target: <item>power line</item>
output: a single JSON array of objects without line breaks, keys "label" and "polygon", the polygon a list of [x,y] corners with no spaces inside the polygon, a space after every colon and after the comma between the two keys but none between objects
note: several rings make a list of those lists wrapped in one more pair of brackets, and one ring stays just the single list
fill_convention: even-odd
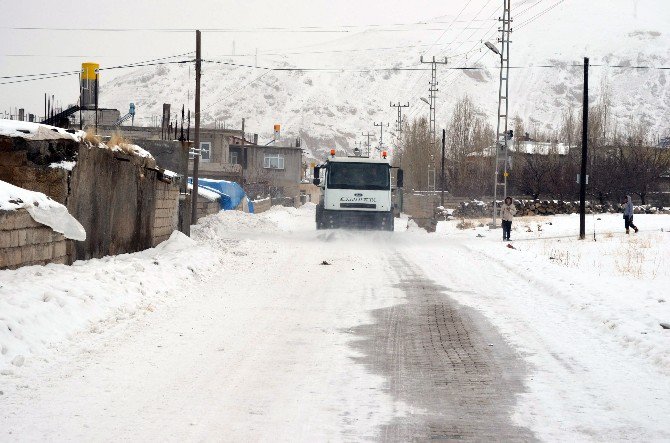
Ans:
[{"label": "power line", "polygon": [[[443,31],[443,28],[430,28],[426,29],[420,27],[449,23],[447,22],[435,20],[436,21],[427,21],[381,24],[345,25],[323,26],[249,27],[209,28],[199,30],[203,32],[219,33],[234,32],[252,33],[255,32],[318,32],[335,33],[348,32],[359,29],[370,29],[380,31],[399,31],[398,27],[418,27],[423,30]],[[53,27],[22,26],[18,27],[0,27],[2,29],[20,31],[44,31],[67,32],[111,32],[115,33],[130,32],[155,32],[184,33],[195,32],[194,28],[148,28],[102,27],[98,28],[88,27]]]},{"label": "power line", "polygon": [[566,1],[564,0],[559,0],[557,3],[547,8],[546,9],[527,20],[521,23],[517,26],[516,26],[515,30],[517,30],[527,25],[555,8],[559,5]]},{"label": "power line", "polygon": [[[430,71],[430,68],[410,67],[394,67],[364,68],[356,69],[335,67],[331,68],[304,68],[300,67],[290,68],[275,68],[263,66],[246,65],[226,62],[203,60],[203,62],[262,70],[269,72],[314,72],[333,73],[356,72],[361,73],[407,71]],[[11,84],[77,75],[81,71],[66,71],[58,72],[0,77],[4,79],[10,79],[12,81],[0,82],[0,85]],[[180,64],[191,63],[192,60],[146,63],[137,63],[101,68],[99,70],[110,70],[145,67],[170,64]],[[670,66],[621,65],[597,64],[589,65],[595,67],[618,69],[651,70],[670,70]],[[582,64],[555,64],[553,65],[538,65],[510,66],[510,69],[550,69],[583,68]],[[456,67],[444,67],[443,69],[449,71],[468,71],[497,69],[492,66],[458,66]],[[478,63],[485,54],[473,64]]]}]

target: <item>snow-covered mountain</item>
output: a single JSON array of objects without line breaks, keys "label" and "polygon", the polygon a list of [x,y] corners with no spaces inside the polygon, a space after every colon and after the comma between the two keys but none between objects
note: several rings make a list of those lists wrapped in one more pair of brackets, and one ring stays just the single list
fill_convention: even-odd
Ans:
[{"label": "snow-covered mountain", "polygon": [[[438,68],[439,89],[437,107],[438,127],[443,127],[455,102],[467,93],[495,125],[498,87],[498,57],[483,46],[485,40],[495,41],[502,1],[475,0],[459,17],[456,13],[421,24],[370,28],[349,33],[328,43],[259,54],[256,69],[254,56],[221,57],[205,47],[203,59],[252,66],[248,67],[207,62],[203,64],[202,103],[204,124],[226,120],[228,125],[239,128],[242,117],[246,118],[248,132],[258,132],[262,137],[270,137],[274,123],[282,124],[282,137],[302,137],[305,146],[317,153],[333,147],[352,147],[363,131],[377,131],[372,122],[390,122],[392,131],[397,112],[388,106],[390,102],[411,103],[404,115],[410,118],[428,114],[428,106],[419,99],[428,95],[429,65],[419,65],[419,55],[449,57],[449,64]],[[516,67],[510,73],[510,115],[518,115],[544,129],[556,128],[564,109],[581,107],[583,69],[579,66],[587,55],[595,65],[624,65],[632,68],[593,67],[591,71],[591,96],[595,101],[601,79],[606,76],[611,84],[615,117],[623,121],[640,116],[654,132],[664,133],[670,129],[670,70],[635,69],[631,66],[670,66],[670,2],[663,0],[512,0],[513,29],[511,49],[511,64]],[[136,69],[101,85],[101,103],[124,110],[130,101],[136,103],[140,124],[148,124],[153,116],[160,116],[163,102],[179,106],[193,99],[193,68],[186,65],[169,64]],[[330,69],[326,71],[265,70],[261,67]],[[481,70],[467,71],[450,69],[465,66],[481,66]],[[420,68],[426,70],[392,70],[395,68]]]}]

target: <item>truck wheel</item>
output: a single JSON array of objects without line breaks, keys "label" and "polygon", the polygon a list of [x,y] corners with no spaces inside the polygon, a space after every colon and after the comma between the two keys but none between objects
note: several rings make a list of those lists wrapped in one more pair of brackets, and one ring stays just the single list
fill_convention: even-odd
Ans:
[{"label": "truck wheel", "polygon": [[385,216],[385,225],[384,230],[389,231],[394,231],[394,217],[392,212],[391,212],[386,215]]},{"label": "truck wheel", "polygon": [[323,206],[317,204],[316,209],[316,214],[315,218],[316,222],[316,229],[319,230],[325,229],[325,227],[323,219]]}]

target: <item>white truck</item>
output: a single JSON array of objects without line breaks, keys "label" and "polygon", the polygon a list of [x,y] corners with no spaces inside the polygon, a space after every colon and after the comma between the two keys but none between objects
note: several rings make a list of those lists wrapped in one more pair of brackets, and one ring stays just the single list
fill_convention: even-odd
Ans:
[{"label": "white truck", "polygon": [[[320,186],[322,191],[321,199],[316,208],[316,229],[352,228],[357,229],[370,229],[394,231],[394,220],[392,200],[391,166],[384,151],[381,158],[373,158],[357,155],[346,157],[335,157],[335,151],[331,149],[331,154],[327,161],[314,168],[314,184]],[[397,187],[402,188],[403,172],[399,169],[397,175]]]}]

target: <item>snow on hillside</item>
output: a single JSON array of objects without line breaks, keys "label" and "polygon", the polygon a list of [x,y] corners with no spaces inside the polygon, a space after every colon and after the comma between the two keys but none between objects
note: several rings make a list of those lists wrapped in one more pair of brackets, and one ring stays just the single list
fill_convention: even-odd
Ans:
[{"label": "snow on hillside", "polygon": [[[411,102],[406,114],[411,118],[427,114],[428,108],[419,98],[427,95],[430,70],[368,70],[372,68],[430,68],[419,64],[419,55],[449,57],[449,67],[480,66],[483,70],[467,71],[439,68],[438,126],[442,126],[455,102],[465,94],[470,95],[494,123],[497,98],[498,58],[484,48],[482,41],[495,41],[501,2],[474,0],[456,20],[463,3],[447,6],[449,14],[422,25],[399,27],[394,31],[373,28],[353,32],[324,44],[276,50],[273,54],[259,53],[259,67],[333,69],[329,71],[272,71],[254,68],[254,56],[221,57],[219,48],[204,48],[204,59],[252,66],[248,67],[211,63],[203,64],[203,118],[205,125],[216,119],[238,128],[243,117],[247,119],[247,129],[268,139],[274,123],[280,123],[286,140],[301,135],[305,146],[322,152],[332,147],[352,146],[363,131],[374,130],[373,121],[394,122],[397,113],[388,106],[390,102]],[[592,64],[670,66],[670,33],[666,30],[670,17],[670,3],[650,0],[613,0],[548,2],[523,0],[512,2],[515,33],[512,38],[511,65],[525,68],[512,70],[510,80],[510,113],[536,122],[540,129],[556,128],[562,112],[571,105],[580,109],[582,90],[582,69],[580,65],[584,56],[590,56]],[[101,100],[106,105],[124,109],[130,101],[136,103],[141,123],[161,114],[163,102],[179,106],[193,99],[193,68],[183,64],[170,64],[137,69],[102,84]],[[665,118],[670,112],[669,73],[663,70],[594,67],[591,72],[592,99],[597,99],[597,86],[605,75],[613,87],[614,115],[624,123],[634,116],[640,116],[655,133],[664,133],[670,129]],[[556,7],[536,17],[556,2]],[[551,65],[556,67],[544,68],[537,65]]]}]

